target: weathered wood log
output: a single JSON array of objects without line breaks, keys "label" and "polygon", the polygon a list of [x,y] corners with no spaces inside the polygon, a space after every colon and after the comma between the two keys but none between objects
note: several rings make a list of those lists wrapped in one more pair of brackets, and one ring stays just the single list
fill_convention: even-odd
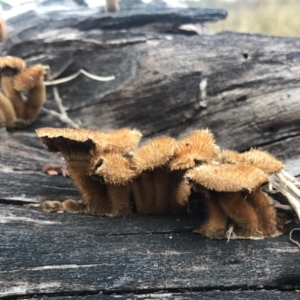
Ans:
[{"label": "weathered wood log", "polygon": [[209,240],[191,232],[194,220],[184,217],[150,216],[146,217],[114,218],[110,219],[83,215],[53,214],[0,204],[1,235],[0,252],[1,296],[41,295],[86,293],[90,295],[101,292],[108,294],[170,292],[189,291],[255,289],[259,288],[268,289],[292,290],[300,285],[300,263],[299,250],[288,242],[286,236],[260,241],[239,241]]},{"label": "weathered wood log", "polygon": [[[102,83],[81,76],[70,82],[59,86],[59,92],[69,110],[69,115],[72,119],[81,121],[84,127],[105,129],[131,126],[141,129],[146,138],[160,134],[168,134],[178,136],[200,127],[208,127],[212,129],[218,142],[222,147],[243,150],[253,147],[262,146],[284,160],[293,173],[297,175],[300,171],[296,165],[299,161],[298,147],[299,143],[298,130],[299,100],[299,50],[300,40],[296,38],[284,38],[255,35],[227,33],[209,36],[189,36],[158,33],[152,28],[144,29],[125,24],[126,17],[110,16],[84,17],[73,14],[69,19],[62,16],[40,17],[31,13],[24,16],[29,20],[25,23],[21,16],[9,22],[13,31],[9,31],[10,38],[4,43],[3,54],[24,56],[29,63],[40,62],[50,65],[54,77],[64,76],[83,68],[92,73],[105,76],[116,75],[116,80]],[[42,126],[66,126],[49,116],[41,115],[39,119],[27,132]],[[49,86],[47,107],[56,109],[52,97],[52,90]],[[110,22],[123,19],[120,23],[106,31],[101,30]],[[117,30],[121,24],[127,29],[123,31]],[[194,21],[198,18],[194,17],[190,21]]]},{"label": "weathered wood log", "polygon": [[[298,118],[300,39],[226,33],[213,36],[186,36],[177,34],[179,25],[185,22],[201,22],[205,19],[194,13],[190,17],[171,14],[166,24],[161,17],[157,19],[137,17],[138,23],[132,24],[132,14],[125,12],[113,15],[86,16],[72,12],[39,16],[31,12],[9,21],[9,39],[2,45],[2,54],[22,56],[30,63],[40,62],[51,66],[53,78],[62,78],[82,68],[92,73],[103,76],[116,75],[116,80],[103,83],[81,76],[58,87],[71,118],[89,128],[113,129],[125,126],[136,127],[142,130],[146,139],[163,133],[177,137],[199,127],[210,127],[222,147],[244,150],[254,146],[263,146],[293,168],[294,175],[300,172],[295,164],[299,159],[297,148],[300,143]],[[126,299],[148,299],[157,298],[156,293],[161,292],[164,299],[241,299],[295,299],[298,295],[295,291],[300,285],[300,271],[299,250],[289,242],[287,235],[261,241],[239,241],[209,240],[191,232],[194,227],[199,225],[199,220],[183,216],[135,216],[111,219],[81,215],[51,214],[7,203],[20,204],[45,200],[80,199],[69,178],[41,174],[42,165],[64,163],[60,158],[46,152],[33,131],[37,128],[47,126],[55,127],[67,125],[42,112],[36,122],[24,130],[10,131],[0,128],[0,207],[1,236],[0,241],[0,296],[9,298],[42,296],[60,299],[95,299],[99,297]],[[51,90],[49,86],[46,107],[57,110]]]},{"label": "weathered wood log", "polygon": [[[252,299],[259,299],[263,300],[267,299],[282,300],[293,300],[298,298],[300,293],[294,292],[268,291],[265,290],[261,291],[237,291],[231,292],[218,290],[216,291],[210,291],[188,292],[183,292],[179,293],[173,292],[158,292],[153,294],[149,293],[140,294],[136,296],[132,294],[121,295],[105,293],[101,292],[91,296],[84,296],[84,294],[77,299],[89,300],[93,300],[101,298],[102,299],[118,299],[122,300],[133,299],[149,300],[154,299],[162,299],[166,300],[171,299],[177,300],[198,299],[208,300],[219,299],[225,300]],[[57,297],[49,298],[53,299],[60,300],[74,299],[74,294],[73,296]],[[49,299],[48,296],[41,298],[43,299]]]}]

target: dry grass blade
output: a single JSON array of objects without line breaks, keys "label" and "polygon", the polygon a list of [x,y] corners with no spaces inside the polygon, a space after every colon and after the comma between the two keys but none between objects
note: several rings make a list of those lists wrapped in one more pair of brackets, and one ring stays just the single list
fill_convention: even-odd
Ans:
[{"label": "dry grass blade", "polygon": [[108,77],[99,76],[92,74],[88,72],[83,69],[80,69],[80,70],[73,74],[67,77],[62,78],[54,80],[48,81],[46,81],[43,83],[47,86],[51,86],[60,84],[68,82],[73,80],[79,76],[81,74],[83,74],[88,77],[94,80],[99,81],[105,82],[106,81],[110,81],[115,79],[115,76],[106,76]]}]

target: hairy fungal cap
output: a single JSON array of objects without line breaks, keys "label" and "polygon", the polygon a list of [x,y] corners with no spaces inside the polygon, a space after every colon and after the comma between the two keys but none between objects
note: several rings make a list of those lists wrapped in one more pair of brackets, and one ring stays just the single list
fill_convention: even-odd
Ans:
[{"label": "hairy fungal cap", "polygon": [[105,153],[107,154],[100,155],[95,166],[94,167],[91,175],[96,178],[99,177],[103,178],[104,182],[109,184],[116,185],[126,185],[135,178],[137,174],[135,170],[130,167],[130,163],[127,158],[118,153]]},{"label": "hairy fungal cap", "polygon": [[256,189],[268,181],[268,175],[261,170],[253,166],[249,165],[242,164],[236,165],[228,164],[218,165],[205,165],[196,168],[192,170],[188,171],[185,177],[188,183],[197,184],[205,187],[205,188],[219,192],[236,192],[246,190],[250,192]]},{"label": "hairy fungal cap", "polygon": [[72,140],[80,142],[85,142],[89,140],[94,140],[96,143],[99,139],[100,140],[104,139],[105,133],[100,131],[96,131],[85,129],[60,128],[40,128],[36,130],[37,136],[41,138],[43,137],[52,138],[62,137],[66,139],[67,140]]},{"label": "hairy fungal cap", "polygon": [[33,88],[42,81],[43,81],[45,76],[49,70],[49,67],[39,64],[32,66],[17,74],[14,80],[14,88],[18,91],[27,91]]},{"label": "hairy fungal cap", "polygon": [[112,151],[117,153],[126,154],[135,149],[141,137],[140,131],[132,130],[126,128],[110,132],[99,131],[84,129],[56,128],[41,128],[36,130],[37,136],[41,138],[44,143],[50,152],[56,152],[61,151],[66,158],[67,158],[80,151],[82,154],[91,155]]},{"label": "hairy fungal cap", "polygon": [[249,151],[241,154],[246,164],[251,164],[260,169],[269,175],[280,172],[281,171],[283,167],[283,163],[277,159],[273,155],[266,151],[259,149],[252,149]]},{"label": "hairy fungal cap", "polygon": [[89,156],[91,148],[96,147],[96,144],[103,152],[106,146],[105,139],[105,134],[102,132],[93,131],[85,129],[56,128],[41,128],[36,130],[37,136],[42,139],[43,143],[45,144],[49,151],[54,152],[61,151],[63,155],[67,158],[76,152],[81,151],[84,156],[84,153]]},{"label": "hairy fungal cap", "polygon": [[251,150],[243,153],[239,153],[235,151],[230,150],[226,150],[222,151],[221,157],[221,161],[224,163],[238,164],[240,163],[252,165],[260,169],[269,175],[280,172],[283,167],[283,163],[277,159],[271,154],[265,150],[257,149],[251,149]]},{"label": "hairy fungal cap", "polygon": [[148,170],[152,170],[156,168],[165,166],[169,161],[173,157],[176,145],[176,140],[170,137],[166,136],[160,136],[149,141],[148,143],[137,150],[133,157],[132,162],[136,170],[140,172]]},{"label": "hairy fungal cap", "polygon": [[135,129],[126,128],[122,128],[114,131],[106,132],[107,138],[107,142],[106,151],[112,151],[125,154],[134,151],[137,147],[142,137],[142,133],[139,130]]},{"label": "hairy fungal cap", "polygon": [[2,70],[5,68],[16,69],[14,70],[18,71],[18,72],[23,70],[26,66],[26,65],[25,61],[18,57],[6,56],[4,57],[0,57],[0,69]]},{"label": "hairy fungal cap", "polygon": [[199,164],[211,162],[214,159],[218,158],[220,152],[220,148],[216,144],[212,133],[208,130],[198,130],[193,132],[187,136],[181,139],[177,142],[177,146],[175,150],[174,157],[170,163],[170,170],[182,170],[192,168]]}]

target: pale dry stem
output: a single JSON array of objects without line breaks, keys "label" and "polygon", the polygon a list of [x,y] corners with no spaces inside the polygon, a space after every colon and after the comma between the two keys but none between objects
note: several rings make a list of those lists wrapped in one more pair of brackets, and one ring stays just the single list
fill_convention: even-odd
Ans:
[{"label": "pale dry stem", "polygon": [[78,128],[82,127],[77,123],[72,120],[72,118],[71,120],[67,114],[66,109],[63,105],[62,103],[62,99],[60,97],[58,92],[57,87],[53,87],[53,90],[54,98],[56,102],[59,109],[60,113],[57,112],[52,110],[47,109],[43,107],[42,110],[48,114],[58,118],[58,119],[67,124],[73,128]]},{"label": "pale dry stem", "polygon": [[226,231],[227,243],[229,242],[232,236],[234,229],[234,225],[232,224],[228,227],[230,228]]},{"label": "pale dry stem", "polygon": [[280,171],[282,172],[276,174],[270,178],[272,185],[272,189],[269,191],[278,191],[284,195],[292,208],[295,212],[300,222],[300,191],[298,188],[296,184],[299,184],[299,181],[295,178],[286,172],[284,171]]},{"label": "pale dry stem", "polygon": [[295,228],[291,230],[289,236],[289,240],[294,244],[298,246],[300,250],[300,243],[293,239],[292,237],[292,233],[295,231],[300,231],[300,228]]},{"label": "pale dry stem", "polygon": [[73,74],[67,77],[62,78],[54,80],[49,81],[45,81],[44,84],[47,86],[51,86],[60,84],[68,82],[73,80],[79,76],[81,74],[82,74],[94,80],[99,81],[105,82],[106,81],[110,81],[115,79],[115,76],[106,76],[108,77],[99,76],[92,74],[88,72],[83,69],[80,69],[80,70]]}]

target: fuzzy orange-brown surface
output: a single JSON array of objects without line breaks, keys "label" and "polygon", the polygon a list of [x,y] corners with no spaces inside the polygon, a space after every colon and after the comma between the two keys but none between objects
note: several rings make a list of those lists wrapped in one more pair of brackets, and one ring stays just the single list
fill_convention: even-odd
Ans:
[{"label": "fuzzy orange-brown surface", "polygon": [[20,119],[24,117],[25,106],[25,102],[22,97],[19,91],[16,91],[13,86],[14,78],[13,76],[5,76],[5,74],[2,74],[1,79],[1,84],[5,94],[10,100],[13,106],[16,116],[16,117]]},{"label": "fuzzy orange-brown surface", "polygon": [[164,136],[160,136],[162,137],[155,138],[148,142],[148,143],[137,150],[132,159],[132,164],[133,162],[134,167],[137,171],[139,173],[146,170],[152,170],[156,168],[165,166],[170,160],[173,157],[176,145],[176,140],[170,137]]},{"label": "fuzzy orange-brown surface", "polygon": [[60,210],[61,206],[62,203],[60,201],[56,201],[49,200],[45,201],[41,204],[41,208],[45,211],[50,212],[56,212]]},{"label": "fuzzy orange-brown surface", "polygon": [[175,213],[178,211],[182,211],[182,207],[183,208],[187,205],[191,192],[191,188],[186,182],[185,175],[186,171],[184,170],[176,170],[171,172],[170,177],[170,187],[169,192],[170,196],[170,202],[169,204],[171,212]]},{"label": "fuzzy orange-brown surface", "polygon": [[220,155],[219,148],[215,144],[212,134],[207,131],[196,131],[185,138],[177,141],[172,138],[164,136],[153,139],[132,154],[140,141],[141,135],[139,131],[125,128],[111,132],[95,131],[84,129],[63,129],[44,128],[37,130],[37,134],[43,141],[50,151],[61,151],[65,157],[69,173],[75,184],[83,196],[83,201],[78,204],[70,200],[63,202],[60,207],[56,203],[53,209],[48,202],[48,210],[58,209],[63,211],[78,212],[83,211],[94,215],[117,216],[124,216],[134,212],[130,199],[131,190],[137,213],[142,214],[156,214],[171,213],[178,214],[184,212],[191,199],[199,201],[206,206],[209,217],[194,231],[211,238],[227,238],[229,228],[233,228],[232,238],[253,238],[258,239],[278,235],[276,213],[269,197],[261,191],[261,186],[269,181],[268,177],[271,173],[264,165],[264,161],[273,161],[272,172],[280,169],[282,164],[266,152],[259,150],[252,150],[243,154],[227,150]]},{"label": "fuzzy orange-brown surface", "polygon": [[133,193],[136,205],[137,213],[142,214],[154,214],[155,212],[155,208],[154,204],[155,198],[154,180],[153,175],[153,171],[148,171],[146,170],[141,173],[133,182],[132,189],[133,187]]},{"label": "fuzzy orange-brown surface", "polygon": [[1,17],[0,19],[0,42],[3,42],[5,39],[7,34],[7,30],[5,22]]},{"label": "fuzzy orange-brown surface", "polygon": [[85,207],[87,206],[83,203],[83,201],[66,200],[62,202],[61,205],[58,210],[61,211],[71,213],[80,213],[85,211]]},{"label": "fuzzy orange-brown surface", "polygon": [[259,218],[255,210],[246,197],[240,192],[234,193],[218,193],[218,202],[220,206],[225,213],[233,222],[237,227],[235,231],[238,236],[243,237],[263,237],[263,233],[260,227]]},{"label": "fuzzy orange-brown surface", "polygon": [[106,0],[106,11],[109,12],[116,12],[120,10],[119,4],[118,0]]},{"label": "fuzzy orange-brown surface", "polygon": [[176,147],[175,151],[174,156],[170,162],[170,166],[171,170],[185,170],[196,166],[203,163],[207,163],[213,160],[218,158],[220,151],[219,147],[215,143],[212,133],[207,130],[198,130],[193,132],[187,136],[179,140]]},{"label": "fuzzy orange-brown surface", "polygon": [[72,179],[75,185],[81,193],[83,198],[83,202],[86,206],[84,211],[91,214],[97,216],[110,215],[112,207],[110,203],[107,198],[107,186],[91,176],[90,177],[89,171],[91,167],[90,160],[86,159],[81,161],[66,161],[67,168]]},{"label": "fuzzy orange-brown surface", "polygon": [[277,236],[280,233],[277,229],[277,217],[275,209],[271,199],[270,200],[269,196],[259,189],[255,191],[254,191],[247,196],[247,200],[253,207],[257,214],[259,219],[259,223],[260,231],[262,231],[264,236],[267,237]]},{"label": "fuzzy orange-brown surface", "polygon": [[277,159],[270,153],[266,151],[259,149],[251,149],[250,151],[246,152],[245,152],[241,154],[246,164],[250,164],[260,169],[269,175],[280,172],[281,171],[283,167],[283,163]]},{"label": "fuzzy orange-brown surface", "polygon": [[251,165],[241,164],[236,165],[228,164],[222,164],[220,165],[203,165],[199,167],[193,169],[187,172],[186,177],[187,180],[192,182],[201,185],[210,190],[221,192],[236,192],[244,190],[252,191],[259,187],[263,184],[269,181],[267,174],[261,170]]},{"label": "fuzzy orange-brown surface", "polygon": [[220,159],[221,163],[226,164],[235,164],[242,163],[243,161],[243,159],[240,153],[236,151],[232,150],[222,150],[221,152]]},{"label": "fuzzy orange-brown surface", "polygon": [[231,193],[219,192],[213,192],[206,189],[202,186],[195,184],[192,187],[197,196],[197,201],[205,204],[207,213],[207,218],[195,232],[197,232],[208,237],[215,238],[225,238],[230,224],[233,225],[233,230],[234,238],[250,238],[259,239],[267,237],[273,237],[279,235],[280,233],[277,227],[277,216],[274,207],[269,197],[259,189],[249,193],[235,192]]},{"label": "fuzzy orange-brown surface", "polygon": [[226,233],[228,221],[228,218],[226,214],[222,209],[219,204],[217,199],[213,197],[207,197],[207,195],[203,195],[202,200],[205,205],[206,205],[207,213],[207,217],[203,224],[198,228],[197,228],[193,231],[202,235],[212,238],[222,238],[226,237]]},{"label": "fuzzy orange-brown surface", "polygon": [[94,176],[103,178],[104,182],[108,184],[119,186],[126,185],[130,182],[137,176],[137,172],[133,169],[128,159],[118,153],[105,153],[100,155],[99,159],[95,167],[92,171],[91,175]]},{"label": "fuzzy orange-brown surface", "polygon": [[45,66],[41,65],[42,64],[38,64],[27,68],[21,72],[16,75],[14,79],[14,88],[18,91],[28,91],[32,89],[42,82],[44,81],[44,77],[46,73],[46,71]]},{"label": "fuzzy orange-brown surface", "polygon": [[6,96],[1,93],[0,94],[0,124],[7,127],[14,127],[17,119],[15,111],[11,102]]},{"label": "fuzzy orange-brown surface", "polygon": [[126,128],[123,128],[109,132],[106,132],[107,139],[106,151],[109,152],[115,152],[123,154],[126,154],[136,150],[137,147],[142,137],[142,133],[139,130],[135,129]]},{"label": "fuzzy orange-brown surface", "polygon": [[[110,132],[96,131],[84,129],[46,128],[37,129],[37,134],[49,150],[56,152],[60,151],[64,156],[70,176],[83,196],[83,201],[85,205],[85,212],[95,215],[105,215],[112,216],[129,214],[132,211],[129,203],[129,183],[136,176],[136,172],[129,163],[128,159],[121,155],[135,149],[141,137],[140,131],[132,130],[126,128]],[[114,149],[114,152],[109,152],[110,149]]]},{"label": "fuzzy orange-brown surface", "polygon": [[130,190],[129,185],[119,186],[108,184],[107,185],[107,202],[108,200],[111,206],[111,210],[109,214],[106,215],[113,217],[116,216],[124,216],[128,215],[132,213],[132,209],[129,197],[130,197]]},{"label": "fuzzy orange-brown surface", "polygon": [[[13,57],[0,58],[0,65],[3,64],[1,71],[0,69],[2,87],[6,95],[9,100],[6,104],[6,111],[2,110],[8,120],[11,115],[7,110],[10,110],[10,106],[12,105],[14,111],[15,117],[13,122],[8,121],[3,124],[7,127],[20,127],[20,125],[25,126],[32,123],[36,118],[40,112],[42,106],[46,99],[46,92],[43,79],[43,76],[34,76],[38,73],[39,65],[32,67],[29,72],[21,70],[26,65],[21,59]],[[34,82],[28,91],[26,99],[22,97],[19,90],[15,86],[15,80],[21,77],[23,81]],[[7,69],[15,69],[21,71],[16,75]]]},{"label": "fuzzy orange-brown surface", "polygon": [[223,163],[238,164],[242,163],[255,166],[255,167],[260,169],[269,175],[280,172],[283,167],[283,163],[277,159],[270,153],[264,150],[260,149],[255,149],[253,148],[248,151],[243,153],[239,153],[235,151],[229,150],[222,151],[221,156],[221,160]]},{"label": "fuzzy orange-brown surface", "polygon": [[25,69],[26,65],[25,61],[18,57],[7,56],[3,57],[0,57],[0,71],[6,68],[12,69],[16,71],[17,72],[19,72]]},{"label": "fuzzy orange-brown surface", "polygon": [[66,160],[74,160],[91,159],[92,155],[92,151],[95,151],[96,147],[101,153],[105,150],[107,143],[105,133],[100,131],[96,131],[84,129],[58,128],[41,128],[36,130],[37,137],[39,137],[50,152],[62,152]]}]

